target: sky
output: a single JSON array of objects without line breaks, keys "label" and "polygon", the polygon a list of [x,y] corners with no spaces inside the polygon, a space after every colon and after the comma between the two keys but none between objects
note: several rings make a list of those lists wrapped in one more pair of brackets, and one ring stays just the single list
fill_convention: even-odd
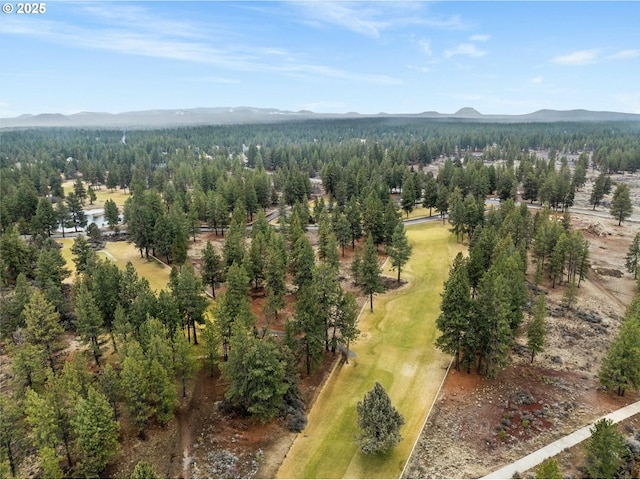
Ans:
[{"label": "sky", "polygon": [[617,2],[401,1],[300,1],[296,2],[246,1],[45,1],[43,13],[19,14],[17,1],[2,0],[4,13],[0,14],[0,118],[29,113],[121,112],[154,109],[244,106],[340,113],[417,113],[427,111],[450,113],[469,106],[485,114],[522,114],[544,109],[579,109],[640,113],[640,1]]}]

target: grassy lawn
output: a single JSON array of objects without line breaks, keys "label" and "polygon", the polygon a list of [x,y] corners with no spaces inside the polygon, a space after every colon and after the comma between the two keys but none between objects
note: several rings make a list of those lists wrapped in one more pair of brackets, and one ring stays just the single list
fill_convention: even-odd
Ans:
[{"label": "grassy lawn", "polygon": [[[358,357],[350,359],[350,365],[342,365],[327,382],[310,413],[308,426],[296,439],[277,474],[277,478],[398,478],[406,461],[445,372],[449,357],[434,349],[433,343],[436,337],[435,319],[439,313],[440,293],[452,259],[462,248],[444,226],[438,223],[429,223],[406,228],[413,247],[413,255],[402,278],[409,280],[409,285],[374,299],[374,314],[366,308],[360,320],[361,338],[352,348]],[[361,454],[353,439],[357,423],[356,404],[373,386],[375,381],[379,381],[387,391],[394,405],[404,417],[406,422],[401,430],[404,440],[392,451],[385,455],[367,456]],[[396,274],[388,270],[384,273],[392,277]]]},{"label": "grassy lawn", "polygon": [[[104,258],[108,258],[112,261],[123,271],[128,261],[131,261],[139,276],[146,278],[149,282],[151,289],[158,293],[162,288],[166,290],[169,279],[170,269],[162,264],[154,260],[148,261],[144,258],[141,258],[139,252],[132,243],[124,242],[107,242],[105,249],[98,252],[98,255]],[[71,275],[66,281],[72,283],[75,276],[75,267],[72,258],[71,248],[74,242],[74,238],[56,239],[56,241],[62,245],[61,254],[67,263],[67,267],[72,271]]]},{"label": "grassy lawn", "polygon": [[[113,192],[102,185],[99,190],[93,190],[96,194],[96,201],[90,206],[88,198],[85,200],[84,209],[89,210],[93,209],[104,208],[104,204],[107,199],[113,200],[121,211],[123,207],[126,199],[130,197],[129,193],[124,193],[122,189],[118,189]],[[75,180],[68,180],[62,184],[66,196],[66,194],[74,191],[74,186]],[[88,189],[88,184],[84,182],[85,189]]]},{"label": "grassy lawn", "polygon": [[140,256],[139,250],[131,243],[125,242],[107,242],[106,247],[101,253],[105,252],[106,256],[112,260],[120,269],[124,269],[128,261],[131,261],[139,276],[146,278],[149,282],[151,289],[157,293],[163,289],[167,290],[167,285],[169,281],[170,268],[154,260],[148,261]]}]

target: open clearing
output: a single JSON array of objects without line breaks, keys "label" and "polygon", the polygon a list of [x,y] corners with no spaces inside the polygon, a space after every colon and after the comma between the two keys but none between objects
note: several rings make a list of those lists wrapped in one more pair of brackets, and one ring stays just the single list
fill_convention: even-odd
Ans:
[{"label": "open clearing", "polygon": [[[413,248],[413,254],[401,278],[410,282],[404,287],[374,299],[374,314],[365,308],[360,320],[361,337],[353,346],[356,357],[351,359],[349,365],[341,364],[324,387],[310,413],[308,427],[297,436],[278,473],[277,478],[397,478],[400,474],[447,368],[449,357],[436,350],[433,344],[436,337],[435,319],[439,313],[440,295],[452,258],[463,248],[442,224],[424,224],[406,229]],[[386,389],[394,405],[405,418],[405,424],[401,430],[404,440],[388,454],[368,457],[362,454],[353,442],[357,421],[356,404],[373,385],[378,380]],[[392,277],[396,274],[388,269],[384,273]]]}]

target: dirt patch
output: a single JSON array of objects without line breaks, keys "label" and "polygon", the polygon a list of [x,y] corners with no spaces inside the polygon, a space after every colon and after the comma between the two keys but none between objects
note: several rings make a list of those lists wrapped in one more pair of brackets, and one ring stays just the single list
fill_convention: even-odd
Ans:
[{"label": "dirt patch", "polygon": [[[573,227],[580,229],[589,241],[592,267],[587,280],[581,283],[576,307],[568,310],[561,305],[564,288],[544,284],[540,286],[547,294],[548,306],[546,346],[531,365],[524,335],[517,337],[511,356],[511,365],[494,380],[451,369],[404,474],[408,478],[475,478],[485,475],[586,424],[607,413],[640,399],[640,392],[629,393],[624,397],[618,397],[601,389],[597,376],[602,357],[619,329],[626,307],[632,299],[636,285],[624,266],[624,258],[633,237],[638,230],[637,225],[618,227],[614,220],[598,219],[599,227],[594,230],[594,219],[587,214],[572,213]],[[578,478],[581,474],[573,467],[562,472]],[[580,457],[577,450],[566,454],[575,460]]]},{"label": "dirt patch", "polygon": [[[289,432],[283,419],[277,419],[264,424],[232,413],[220,411],[218,406],[223,399],[226,386],[218,371],[212,378],[203,368],[189,386],[187,397],[182,400],[175,417],[164,427],[153,425],[148,428],[145,441],[141,439],[128,426],[129,422],[125,415],[119,420],[123,426],[121,440],[121,453],[113,460],[104,473],[108,478],[128,478],[139,461],[144,460],[152,464],[160,478],[273,478],[295,435]],[[305,376],[300,383],[304,402],[309,406],[332,369],[337,357],[327,353],[319,367],[311,376]]]}]

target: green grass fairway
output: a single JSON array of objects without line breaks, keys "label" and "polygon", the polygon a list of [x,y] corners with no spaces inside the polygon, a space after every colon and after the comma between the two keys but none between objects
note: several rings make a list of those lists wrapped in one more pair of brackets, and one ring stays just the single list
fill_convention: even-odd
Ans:
[{"label": "green grass fairway", "polygon": [[[339,367],[324,387],[310,413],[308,426],[295,440],[277,475],[278,478],[398,478],[406,461],[445,373],[449,357],[436,350],[433,344],[436,337],[435,319],[439,313],[440,293],[453,257],[463,248],[441,223],[429,223],[406,228],[413,247],[413,254],[401,278],[409,280],[409,285],[374,299],[374,314],[366,307],[360,320],[361,338],[352,348],[358,357],[350,359],[350,364]],[[379,381],[387,391],[393,404],[405,418],[405,424],[401,430],[404,440],[393,450],[386,455],[364,456],[352,440],[357,427],[356,403],[373,387],[375,381]],[[387,270],[384,275],[395,276],[395,272]]]},{"label": "green grass fairway", "polygon": [[[113,192],[102,185],[99,190],[94,190],[96,194],[96,201],[90,206],[88,198],[85,200],[84,209],[87,210],[100,208],[104,208],[104,204],[107,199],[113,200],[119,208],[122,214],[122,209],[126,200],[131,195],[127,192],[126,194],[122,189],[117,189]],[[68,180],[62,184],[65,194],[67,194],[74,191],[74,184],[75,180]],[[85,181],[84,185],[87,190],[88,185]]]},{"label": "green grass fairway", "polygon": [[128,261],[131,261],[139,276],[146,278],[149,282],[151,290],[158,292],[163,289],[167,290],[167,285],[169,281],[170,268],[154,260],[148,261],[140,256],[139,250],[131,243],[127,242],[107,242],[106,247],[102,252],[116,264],[123,271]]},{"label": "green grass fairway", "polygon": [[[99,256],[110,259],[123,271],[128,261],[131,261],[139,276],[146,278],[149,282],[151,289],[156,291],[156,293],[163,289],[167,290],[167,285],[169,281],[170,268],[154,260],[148,261],[140,256],[139,252],[132,243],[125,242],[107,242],[105,249],[98,252]],[[72,283],[75,276],[75,267],[71,250],[74,240],[73,238],[55,240],[62,245],[61,253],[67,264],[67,268],[71,271],[71,275],[65,282]]]}]

